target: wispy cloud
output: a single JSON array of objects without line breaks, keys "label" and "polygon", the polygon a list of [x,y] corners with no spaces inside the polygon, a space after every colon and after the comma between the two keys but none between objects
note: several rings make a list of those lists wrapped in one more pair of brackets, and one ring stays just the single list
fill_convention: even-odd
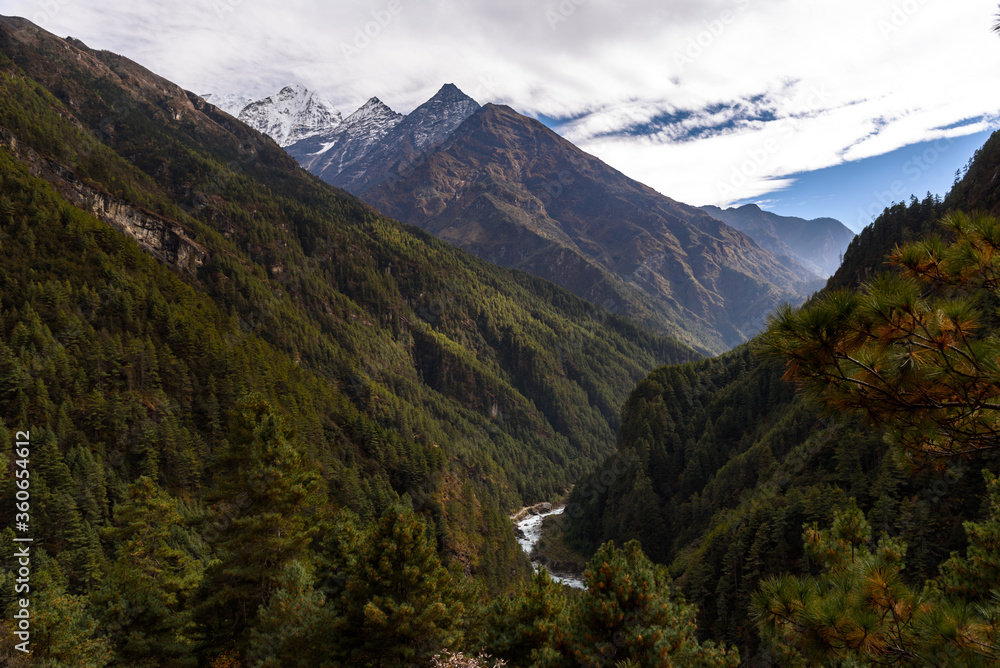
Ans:
[{"label": "wispy cloud", "polygon": [[567,137],[628,174],[683,202],[727,204],[788,186],[788,175],[881,154],[918,141],[974,132],[990,124],[1000,108],[1000,40],[991,32],[996,0],[852,0],[804,2],[789,0],[516,0],[500,3],[461,3],[456,0],[282,0],[174,0],[12,0],[3,11],[34,19],[56,34],[76,36],[92,46],[122,53],[194,91],[268,95],[287,83],[300,82],[321,92],[347,114],[375,94],[403,113],[427,99],[443,82],[453,82],[482,102],[503,102],[531,115],[571,120],[558,128]]}]

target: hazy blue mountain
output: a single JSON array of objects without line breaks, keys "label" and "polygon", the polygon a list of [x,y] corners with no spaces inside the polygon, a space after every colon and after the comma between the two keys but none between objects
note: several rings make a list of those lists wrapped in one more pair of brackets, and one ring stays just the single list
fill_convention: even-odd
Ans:
[{"label": "hazy blue mountain", "polygon": [[722,209],[716,206],[700,207],[703,211],[746,233],[763,247],[777,255],[791,258],[822,278],[827,278],[835,273],[841,262],[844,253],[855,234],[840,222],[828,217],[807,220],[796,217],[783,216],[761,209],[757,204],[749,204],[736,208]]}]

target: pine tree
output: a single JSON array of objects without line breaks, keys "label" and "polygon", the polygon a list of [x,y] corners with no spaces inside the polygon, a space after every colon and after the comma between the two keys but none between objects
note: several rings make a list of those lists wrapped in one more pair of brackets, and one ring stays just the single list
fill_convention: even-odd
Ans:
[{"label": "pine tree", "polygon": [[128,489],[128,498],[115,509],[113,526],[106,531],[106,538],[117,547],[117,557],[99,588],[93,593],[93,607],[114,646],[117,661],[126,665],[139,667],[196,665],[192,600],[203,574],[203,565],[174,544],[183,522],[175,501],[147,477],[142,477]]},{"label": "pine tree", "polygon": [[279,587],[266,606],[261,607],[257,624],[252,628],[247,653],[249,664],[257,668],[311,668],[323,665],[329,654],[330,641],[323,608],[325,601],[324,593],[316,589],[306,567],[296,561],[289,564],[279,582]]},{"label": "pine tree", "polygon": [[515,596],[500,596],[483,609],[484,630],[477,646],[483,647],[487,653],[506,659],[513,665],[529,665],[551,641],[554,633],[563,620],[563,613],[566,606],[566,598],[561,591],[561,587],[551,579],[546,569],[539,569],[526,587]]},{"label": "pine tree", "polygon": [[950,244],[936,238],[898,248],[889,258],[896,271],[883,273],[867,282],[861,292],[831,292],[798,311],[786,306],[772,318],[766,337],[768,351],[787,361],[786,378],[797,381],[834,410],[863,409],[876,423],[887,424],[889,437],[917,461],[965,458],[1000,447],[1000,338],[996,334],[995,302],[1000,296],[1000,220],[981,214],[970,216],[955,213],[944,218],[945,231],[954,239]]},{"label": "pine tree", "polygon": [[953,557],[953,562],[962,562],[961,568],[944,568],[944,577],[919,589],[907,585],[903,577],[905,545],[887,536],[873,543],[868,520],[853,501],[837,514],[830,530],[807,525],[803,536],[810,554],[824,569],[817,577],[784,575],[766,579],[752,601],[751,612],[765,641],[791,665],[812,665],[839,661],[851,663],[910,666],[992,666],[1000,659],[1000,598],[975,607],[984,592],[980,591],[971,599],[946,593],[955,573],[961,571],[965,580],[979,581],[993,570],[980,559],[980,547],[1000,541],[999,505],[994,505],[988,522],[975,526],[979,534],[964,559]]},{"label": "pine tree", "polygon": [[631,661],[643,668],[702,666],[735,667],[739,662],[739,654],[709,642],[701,643],[696,639],[695,608],[671,596],[668,575],[663,567],[654,566],[642,552],[638,541],[631,541],[621,550],[610,543],[602,545],[590,562],[585,574],[587,593],[572,604],[565,621],[556,631],[552,644],[544,650],[536,665],[540,668],[575,667],[595,668],[619,661]]},{"label": "pine tree", "polygon": [[464,597],[439,559],[433,542],[428,539],[426,525],[411,511],[398,506],[387,510],[369,531],[352,566],[342,593],[331,607],[334,616],[331,626],[341,656],[347,665],[368,666],[384,666],[426,662],[439,651],[454,648],[461,636],[461,626],[465,613]]},{"label": "pine tree", "polygon": [[35,611],[32,627],[31,650],[37,665],[47,668],[75,668],[82,665],[91,668],[102,668],[112,662],[112,649],[85,596],[68,594],[58,578],[44,567],[33,573],[32,586],[34,594],[31,599],[31,604]]},{"label": "pine tree", "polygon": [[222,647],[228,642],[241,641],[245,630],[255,620],[259,607],[266,606],[288,564],[307,555],[313,538],[319,529],[319,515],[325,496],[319,471],[304,455],[279,414],[260,395],[251,395],[240,402],[233,417],[229,445],[215,468],[217,479],[213,497],[216,501],[209,539],[220,557],[207,570],[200,615],[215,646]]},{"label": "pine tree", "polygon": [[964,527],[969,542],[965,556],[954,553],[941,567],[943,584],[948,592],[958,594],[970,601],[980,602],[989,598],[990,592],[995,592],[1000,586],[1000,480],[988,471],[984,469],[983,474],[987,482],[987,499],[989,506],[988,517],[982,522],[965,522]]}]

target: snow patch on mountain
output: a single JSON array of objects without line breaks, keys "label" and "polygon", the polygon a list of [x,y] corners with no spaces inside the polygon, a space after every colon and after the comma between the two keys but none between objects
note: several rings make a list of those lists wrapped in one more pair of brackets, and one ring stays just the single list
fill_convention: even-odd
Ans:
[{"label": "snow patch on mountain", "polygon": [[465,120],[479,109],[480,105],[451,83],[444,85],[432,98],[418,107],[401,121],[380,141],[358,160],[343,169],[338,176],[332,178],[322,177],[332,183],[355,193],[359,193],[383,180],[391,169],[416,159],[421,154],[442,142]]},{"label": "snow patch on mountain", "polygon": [[239,113],[249,104],[254,101],[246,96],[234,94],[217,94],[207,93],[200,96],[206,101],[235,117],[238,117]]},{"label": "snow patch on mountain", "polygon": [[466,119],[479,109],[480,105],[454,85],[449,83],[444,85],[431,99],[416,109],[408,118],[411,122],[410,127],[401,128],[408,132],[413,139],[413,145],[417,150],[442,141]]},{"label": "snow patch on mountain", "polygon": [[283,87],[277,94],[248,103],[239,111],[238,118],[252,127],[274,139],[280,146],[285,147],[308,138],[327,132],[341,124],[342,120],[340,112],[328,101],[299,83]]},{"label": "snow patch on mountain", "polygon": [[375,96],[345,119],[329,102],[301,85],[286,86],[274,95],[255,101],[240,96],[208,94],[201,96],[261,132],[270,136],[306,169],[328,182],[358,192],[381,181],[391,169],[410,160],[444,141],[461,123],[479,109],[480,105],[452,84],[445,84],[435,95],[408,115],[398,114]]},{"label": "snow patch on mountain", "polygon": [[406,117],[394,111],[377,98],[373,97],[336,127],[286,147],[287,151],[307,170],[325,179],[333,178],[368,152]]}]

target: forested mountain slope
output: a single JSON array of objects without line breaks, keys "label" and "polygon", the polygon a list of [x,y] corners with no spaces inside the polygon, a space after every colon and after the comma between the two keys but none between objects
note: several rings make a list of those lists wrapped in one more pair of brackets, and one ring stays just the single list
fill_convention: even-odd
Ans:
[{"label": "forested mountain slope", "polygon": [[[984,484],[979,468],[1000,468],[994,455],[970,463],[918,470],[904,466],[865,416],[848,411],[827,412],[782,379],[785,362],[760,355],[761,340],[757,339],[718,358],[658,369],[639,384],[624,407],[619,452],[573,490],[567,536],[586,552],[607,540],[639,540],[653,560],[669,565],[687,599],[699,607],[699,631],[707,637],[737,644],[749,665],[773,665],[773,657],[760,647],[757,631],[748,614],[751,597],[764,577],[783,572],[809,572],[811,562],[803,550],[802,529],[807,522],[829,527],[833,512],[852,496],[867,514],[876,535],[883,531],[906,542],[906,578],[917,585],[936,574],[941,561],[967,544],[962,522],[981,516]],[[884,256],[898,244],[942,232],[937,222],[948,208],[970,208],[994,201],[996,191],[983,186],[985,178],[1000,166],[994,151],[998,135],[994,135],[944,204],[933,196],[890,207],[852,242],[839,272],[829,280],[830,289],[856,286],[884,267]],[[964,198],[971,192],[979,193],[973,201]]]},{"label": "forested mountain slope", "polygon": [[416,225],[491,262],[521,269],[548,279],[597,304],[606,305],[658,331],[671,334],[701,350],[717,354],[745,341],[763,326],[767,314],[783,301],[799,303],[822,285],[821,279],[790,258],[776,256],[745,234],[691,206],[673,200],[628,177],[581,150],[539,122],[504,106],[489,104],[470,114],[445,140],[415,159],[387,165],[390,176],[353,191],[388,214]]},{"label": "forested mountain slope", "polygon": [[[0,18],[0,330],[0,417],[8,431],[30,430],[35,448],[31,472],[40,577],[52,579],[51,595],[87,619],[99,582],[117,583],[110,570],[127,544],[130,513],[166,512],[165,536],[186,585],[172,598],[177,621],[198,577],[207,591],[232,591],[225,572],[203,570],[212,562],[241,554],[231,541],[254,539],[251,508],[297,518],[297,537],[278,552],[248,610],[266,601],[282,568],[307,552],[317,564],[315,530],[344,509],[368,523],[396,504],[416,509],[435,550],[457,571],[475,575],[488,589],[500,590],[528,570],[506,515],[520,504],[554,496],[612,451],[620,405],[635,382],[656,365],[695,358],[692,350],[603,311],[543,280],[487,264],[418,230],[401,225],[303,171],[275,143],[198,98],[120,56],[54,37],[21,19]],[[244,473],[291,481],[280,500],[232,495]],[[6,460],[1,493],[3,527],[12,526],[14,460]],[[85,626],[48,631],[48,651],[95,634]]]}]

